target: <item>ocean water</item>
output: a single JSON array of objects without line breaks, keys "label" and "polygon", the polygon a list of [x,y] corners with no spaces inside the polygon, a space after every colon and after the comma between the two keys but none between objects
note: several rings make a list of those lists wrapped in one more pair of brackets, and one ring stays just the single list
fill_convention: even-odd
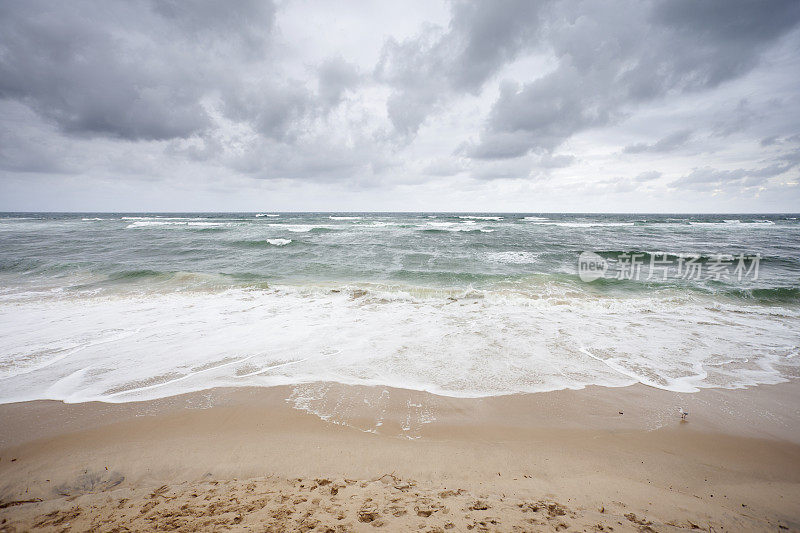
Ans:
[{"label": "ocean water", "polygon": [[[800,374],[800,223],[797,215],[605,215],[445,213],[362,213],[0,214],[0,402],[46,399],[122,402],[156,398],[221,386],[265,386],[327,382],[400,387],[450,396],[472,397],[584,387],[588,385],[621,386],[637,383],[687,393],[710,387],[739,388],[796,379]],[[581,281],[577,258],[584,251],[596,252],[609,266],[604,276],[591,282]]]}]

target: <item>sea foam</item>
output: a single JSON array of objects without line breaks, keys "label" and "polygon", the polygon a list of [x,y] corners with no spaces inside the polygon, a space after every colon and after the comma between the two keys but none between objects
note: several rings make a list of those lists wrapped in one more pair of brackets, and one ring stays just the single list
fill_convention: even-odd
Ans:
[{"label": "sea foam", "polygon": [[37,294],[0,307],[0,402],[46,399],[121,402],[158,398],[220,386],[265,386],[322,382],[385,386],[427,391],[446,396],[470,397],[581,388],[588,385],[623,386],[639,382],[666,390],[690,392],[709,387],[733,388],[784,381],[799,368],[797,334],[800,310],[754,306],[741,307],[673,294],[620,298],[598,297],[550,287],[524,295],[516,291],[433,291],[422,296],[399,288],[365,286],[339,289],[283,286],[279,288],[113,295]]}]

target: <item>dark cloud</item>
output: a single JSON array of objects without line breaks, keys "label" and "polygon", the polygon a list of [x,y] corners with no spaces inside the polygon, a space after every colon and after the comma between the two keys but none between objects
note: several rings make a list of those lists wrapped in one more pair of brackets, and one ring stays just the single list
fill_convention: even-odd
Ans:
[{"label": "dark cloud", "polygon": [[[329,58],[313,68],[317,84],[315,92],[307,81],[293,79],[282,72],[273,51],[276,11],[271,1],[251,0],[230,5],[211,1],[111,1],[102,3],[78,2],[67,5],[44,2],[0,3],[0,100],[21,102],[68,137],[88,139],[106,138],[129,142],[169,141],[164,154],[198,161],[222,163],[237,171],[264,177],[326,178],[345,168],[369,166],[381,158],[377,145],[367,149],[344,144],[328,136],[315,138],[315,150],[311,150],[298,139],[311,136],[312,126],[341,102],[347,92],[357,86],[362,78],[356,66],[340,57]],[[13,137],[0,152],[3,167],[21,172],[50,172],[63,166],[51,161],[56,150],[42,150],[3,126],[0,137]],[[255,137],[242,134],[242,127],[252,128]]]},{"label": "dark cloud", "polygon": [[501,132],[489,138],[478,144],[466,143],[460,147],[457,153],[466,155],[471,158],[475,159],[490,160],[515,158],[526,154],[530,149],[530,145],[531,141],[529,136],[512,133],[503,133]]},{"label": "dark cloud", "polygon": [[527,0],[502,0],[494,2],[454,2],[452,10],[452,19],[447,32],[427,27],[418,37],[402,42],[390,39],[385,43],[380,60],[375,70],[376,78],[394,90],[386,106],[394,126],[401,134],[413,135],[425,119],[438,105],[457,94],[479,92],[485,82],[525,47],[530,47],[539,31],[540,15],[547,2],[534,2]]},{"label": "dark cloud", "polygon": [[[560,61],[554,71],[516,88],[504,90],[495,104],[481,143],[493,147],[499,135],[506,139],[512,136],[532,150],[552,150],[572,135],[586,129],[609,124],[624,116],[630,107],[667,95],[708,89],[745,74],[757,65],[761,55],[769,45],[796,25],[800,19],[800,4],[793,1],[776,2],[767,8],[755,2],[717,0],[702,2],[665,0],[652,6],[647,3],[621,2],[614,11],[597,3],[562,4],[551,12],[545,37]],[[514,150],[508,157],[520,156],[520,150]],[[474,151],[479,155],[484,150],[478,146]]]},{"label": "dark cloud", "polygon": [[277,140],[290,140],[302,131],[302,119],[310,110],[313,104],[313,96],[301,82],[290,80],[284,84],[257,84],[237,87],[228,94],[223,104],[223,110],[227,117],[237,122],[250,124],[255,130],[265,137]]},{"label": "dark cloud", "polygon": [[81,2],[65,4],[32,1],[28,2],[3,2],[0,8],[0,97],[20,100],[70,134],[152,140],[185,137],[198,133],[209,126],[209,118],[201,98],[227,85],[231,76],[229,66],[265,47],[273,24],[274,10],[270,3],[257,1],[238,3],[236,9],[229,9],[214,2]]},{"label": "dark cloud", "polygon": [[[539,190],[574,193],[653,193],[659,190],[736,191],[784,183],[789,198],[800,164],[797,78],[800,74],[800,1],[776,0],[768,4],[741,0],[633,0],[558,2],[551,0],[455,0],[431,9],[421,3],[406,13],[379,5],[368,10],[319,4],[310,12],[305,4],[244,0],[233,5],[205,0],[118,0],[62,2],[0,2],[0,197],[4,178],[13,175],[18,182],[43,176],[103,176],[103,180],[133,181],[138,174],[153,180],[204,181],[217,187],[252,179],[349,185],[358,190],[398,184],[465,183],[483,192]],[[343,32],[354,20],[364,32]],[[342,15],[328,27],[318,21]],[[574,187],[589,182],[595,189]]]},{"label": "dark cloud", "polygon": [[645,153],[662,153],[672,151],[686,144],[691,136],[691,131],[686,130],[676,132],[665,137],[652,144],[640,143],[629,145],[624,148],[623,152],[632,154]]}]

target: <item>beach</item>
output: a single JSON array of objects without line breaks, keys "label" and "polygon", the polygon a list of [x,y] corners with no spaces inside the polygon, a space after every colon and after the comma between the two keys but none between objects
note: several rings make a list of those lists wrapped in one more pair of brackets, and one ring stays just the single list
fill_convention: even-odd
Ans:
[{"label": "beach", "polygon": [[[387,530],[454,531],[671,531],[698,529],[708,531],[800,530],[800,433],[797,428],[800,387],[792,382],[743,390],[708,390],[686,395],[639,385],[616,388],[601,387],[474,399],[450,398],[408,390],[328,384],[321,405],[297,405],[295,387],[217,389],[149,401],[115,404],[36,401],[0,405],[0,513],[3,531],[165,530],[372,531],[375,526]],[[369,403],[376,397],[387,398],[379,414]],[[682,422],[680,408],[690,413]]]}]

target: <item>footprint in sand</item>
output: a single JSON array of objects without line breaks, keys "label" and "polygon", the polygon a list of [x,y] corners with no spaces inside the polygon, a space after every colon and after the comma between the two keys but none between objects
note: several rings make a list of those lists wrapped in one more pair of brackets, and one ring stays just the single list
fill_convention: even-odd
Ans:
[{"label": "footprint in sand", "polygon": [[84,473],[76,477],[73,481],[64,483],[55,487],[54,490],[58,495],[67,496],[73,496],[109,490],[121,484],[125,479],[123,475],[114,471],[107,471],[91,472],[85,471]]}]

